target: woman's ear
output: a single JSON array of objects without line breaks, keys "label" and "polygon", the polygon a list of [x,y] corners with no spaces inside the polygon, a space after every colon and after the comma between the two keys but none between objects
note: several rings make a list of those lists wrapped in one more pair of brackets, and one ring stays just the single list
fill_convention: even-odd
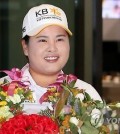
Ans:
[{"label": "woman's ear", "polygon": [[22,39],[21,43],[22,45],[23,51],[25,56],[28,56],[28,44],[26,44],[25,40]]}]

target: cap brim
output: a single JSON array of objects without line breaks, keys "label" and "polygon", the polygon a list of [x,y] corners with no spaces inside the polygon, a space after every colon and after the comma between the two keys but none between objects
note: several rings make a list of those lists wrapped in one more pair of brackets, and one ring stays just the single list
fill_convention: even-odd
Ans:
[{"label": "cap brim", "polygon": [[63,28],[63,30],[64,28],[66,32],[71,36],[72,36],[72,32],[67,28],[62,25],[58,24],[55,24],[51,23],[53,24],[48,24],[41,26],[36,27],[36,28],[31,31],[30,31],[26,34],[29,36],[34,36],[41,32],[43,29],[49,26],[53,25],[57,25]]}]

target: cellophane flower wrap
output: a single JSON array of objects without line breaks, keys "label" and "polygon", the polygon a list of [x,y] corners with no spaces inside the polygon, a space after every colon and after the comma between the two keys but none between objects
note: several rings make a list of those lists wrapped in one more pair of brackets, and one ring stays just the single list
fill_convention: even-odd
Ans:
[{"label": "cellophane flower wrap", "polygon": [[29,88],[29,84],[31,84],[26,80],[22,79],[22,71],[17,68],[13,68],[11,71],[5,70],[1,71],[4,72],[12,79],[9,81],[6,79],[4,79],[4,81],[0,83],[0,123],[4,122],[5,121],[10,119],[8,118],[14,117],[14,116],[19,114],[23,112],[22,109],[23,108],[22,104],[25,100],[29,100],[30,102],[34,101],[32,96],[32,92]]}]

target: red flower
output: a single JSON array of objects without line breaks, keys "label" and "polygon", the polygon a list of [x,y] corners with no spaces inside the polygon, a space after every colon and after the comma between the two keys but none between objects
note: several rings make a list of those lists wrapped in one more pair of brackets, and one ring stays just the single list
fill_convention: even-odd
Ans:
[{"label": "red flower", "polygon": [[[18,128],[13,131],[15,133],[10,133],[13,134],[26,134],[26,131],[22,128]],[[11,130],[10,132],[12,132]]]},{"label": "red flower", "polygon": [[48,100],[48,96],[49,96],[53,94],[51,91],[47,91],[47,92],[43,94],[43,95],[39,100],[40,104],[44,103],[42,102],[47,102]]},{"label": "red flower", "polygon": [[0,129],[0,134],[58,134],[59,131],[58,126],[52,119],[46,116],[34,115],[36,114],[29,115],[25,115],[21,114],[23,115],[19,115],[12,118],[10,120],[3,123]]},{"label": "red flower", "polygon": [[7,91],[9,86],[10,85],[1,85],[0,87],[4,90],[2,91]]}]

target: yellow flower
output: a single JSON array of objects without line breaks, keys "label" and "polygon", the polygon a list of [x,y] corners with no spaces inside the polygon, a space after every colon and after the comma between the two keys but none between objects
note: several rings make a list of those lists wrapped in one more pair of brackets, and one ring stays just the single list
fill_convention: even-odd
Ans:
[{"label": "yellow flower", "polygon": [[7,96],[7,93],[2,91],[1,90],[0,94],[4,96]]},{"label": "yellow flower", "polygon": [[5,117],[4,119],[1,115],[0,118],[0,123],[4,122],[5,121]]},{"label": "yellow flower", "polygon": [[83,92],[82,88],[81,90],[73,88],[71,89],[70,89],[74,96],[75,96],[80,93],[84,93]]},{"label": "yellow flower", "polygon": [[65,127],[64,126],[60,126],[59,130],[60,132],[58,133],[62,134],[65,134]]},{"label": "yellow flower", "polygon": [[33,100],[33,95],[31,94],[26,98],[32,102],[34,99]]},{"label": "yellow flower", "polygon": [[15,94],[18,94],[19,91],[23,91],[23,89],[21,88],[16,88],[14,91]]},{"label": "yellow flower", "polygon": [[4,106],[8,104],[7,103],[6,101],[0,101],[0,106]]},{"label": "yellow flower", "polygon": [[55,93],[55,97],[61,96],[60,95],[60,93]]},{"label": "yellow flower", "polygon": [[70,116],[68,115],[66,115],[63,122],[62,123],[63,126],[67,128],[71,127],[69,126]]},{"label": "yellow flower", "polygon": [[56,88],[50,88],[49,91],[54,92],[56,91]]},{"label": "yellow flower", "polygon": [[52,96],[48,96],[50,101],[53,101],[54,99],[54,97]]}]

